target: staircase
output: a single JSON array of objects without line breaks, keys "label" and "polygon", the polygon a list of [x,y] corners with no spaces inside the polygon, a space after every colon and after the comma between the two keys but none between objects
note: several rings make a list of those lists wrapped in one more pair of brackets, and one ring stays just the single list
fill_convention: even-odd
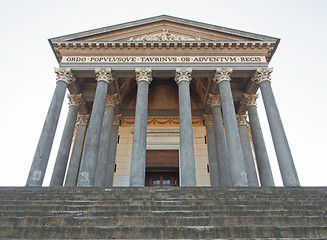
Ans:
[{"label": "staircase", "polygon": [[249,239],[258,238],[281,239],[327,239],[327,188],[258,188],[246,187],[224,188],[153,188],[113,188],[109,189],[99,188],[0,188],[0,239],[7,239],[173,239]]}]

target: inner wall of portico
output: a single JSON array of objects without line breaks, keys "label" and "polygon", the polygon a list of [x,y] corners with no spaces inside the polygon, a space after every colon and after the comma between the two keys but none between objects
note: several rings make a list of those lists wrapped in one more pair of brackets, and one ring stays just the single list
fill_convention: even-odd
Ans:
[{"label": "inner wall of portico", "polygon": [[[179,150],[179,131],[178,118],[161,117],[153,118],[149,117],[148,122],[153,120],[153,123],[148,123],[147,138],[147,150]],[[122,122],[118,132],[116,158],[115,165],[116,163],[113,182],[113,186],[128,186],[129,182],[133,136],[134,126],[132,123],[134,119],[126,117],[128,118],[122,118]],[[193,127],[193,136],[195,156],[196,176],[197,186],[210,186],[210,178],[208,166],[209,163],[208,158],[208,153],[206,141],[206,130],[202,123],[202,119],[198,117],[193,119],[194,124]],[[176,124],[162,124],[165,122],[170,122],[168,121],[178,123]]]}]

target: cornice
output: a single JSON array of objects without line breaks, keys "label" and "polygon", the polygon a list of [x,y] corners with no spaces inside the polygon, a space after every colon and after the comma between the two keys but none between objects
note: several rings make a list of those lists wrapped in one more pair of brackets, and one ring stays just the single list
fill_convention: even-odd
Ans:
[{"label": "cornice", "polygon": [[106,42],[100,42],[96,41],[92,42],[88,41],[64,41],[62,42],[52,42],[53,47],[58,49],[64,48],[68,49],[73,48],[75,49],[80,48],[82,49],[87,48],[91,49],[94,48],[98,49],[103,48],[171,48],[169,47],[176,48],[231,48],[244,48],[242,49],[251,48],[265,48],[269,49],[270,48],[275,47],[276,43],[268,41],[262,42],[264,41],[153,41],[145,42],[147,41],[142,41]]}]

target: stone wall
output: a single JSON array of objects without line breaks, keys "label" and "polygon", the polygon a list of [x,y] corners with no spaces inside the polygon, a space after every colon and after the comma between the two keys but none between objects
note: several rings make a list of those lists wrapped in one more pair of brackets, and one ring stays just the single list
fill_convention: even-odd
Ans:
[{"label": "stone wall", "polygon": [[[126,124],[119,127],[118,136],[118,140],[116,156],[116,172],[114,173],[113,186],[127,186],[129,181],[131,159],[133,136],[133,125]],[[179,126],[177,125],[148,125],[147,145],[147,149],[155,150],[170,149],[179,149],[179,132],[178,134]],[[196,172],[197,186],[210,186],[210,177],[207,166],[208,164],[208,154],[206,140],[205,141],[206,130],[204,126],[197,125],[193,127],[193,135],[195,156]]]}]

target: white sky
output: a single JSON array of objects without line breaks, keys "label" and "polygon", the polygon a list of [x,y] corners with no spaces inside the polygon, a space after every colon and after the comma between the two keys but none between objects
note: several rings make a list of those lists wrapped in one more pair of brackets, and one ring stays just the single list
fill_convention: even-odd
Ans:
[{"label": "white sky", "polygon": [[[281,42],[270,64],[274,69],[272,76],[272,86],[293,155],[294,160],[302,186],[327,186],[326,170],[327,166],[327,126],[326,122],[327,114],[323,107],[327,101],[327,81],[325,71],[327,67],[326,61],[327,53],[325,42],[327,38],[327,1],[276,0],[272,1],[260,0],[255,1],[231,0],[145,1],[140,0],[108,1],[94,0],[90,1],[76,0],[39,1],[33,0],[1,0],[0,7],[1,51],[0,60],[1,76],[0,99],[1,114],[0,123],[0,186],[24,186],[55,86],[55,76],[53,68],[58,65],[47,39],[59,36],[164,14],[274,37],[281,38]],[[282,184],[264,108],[260,98],[258,108],[276,184]],[[68,107],[67,100],[65,100],[49,162],[44,185],[48,185],[67,113]]]}]

